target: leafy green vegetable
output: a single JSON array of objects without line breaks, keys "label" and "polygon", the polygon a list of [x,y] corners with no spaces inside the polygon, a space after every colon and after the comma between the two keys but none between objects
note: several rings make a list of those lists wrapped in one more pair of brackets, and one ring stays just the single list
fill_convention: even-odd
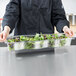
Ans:
[{"label": "leafy green vegetable", "polygon": [[66,38],[68,37],[62,34],[60,37],[62,38]]},{"label": "leafy green vegetable", "polygon": [[14,45],[15,44],[12,43],[8,44],[8,47],[10,51],[13,50],[14,50]]},{"label": "leafy green vegetable", "polygon": [[[63,38],[67,38],[63,33],[60,37],[58,34],[45,34],[45,35],[41,33],[42,34],[38,34],[38,33],[34,36],[21,36],[13,38],[8,39],[9,44],[9,48],[10,50],[14,50],[14,43],[12,42],[19,42],[24,41],[26,43],[24,45],[25,49],[33,49],[35,46],[35,41],[40,41],[40,48],[44,48],[43,47],[44,40],[48,40],[49,42],[49,46],[47,47],[54,47],[55,45],[55,40],[58,39],[58,40],[61,39],[58,45],[60,46],[64,46],[66,44],[66,40]],[[41,42],[41,40],[42,40],[42,41]],[[12,45],[12,43],[13,43],[13,44]]]},{"label": "leafy green vegetable", "polygon": [[49,39],[49,40],[52,39],[59,39],[68,38],[66,36],[62,34],[61,36],[58,36],[58,34],[49,34],[43,35],[42,33],[40,34],[37,33],[34,37],[21,36],[19,37],[21,38],[9,39],[8,38],[8,42],[13,42],[26,41],[37,41]]},{"label": "leafy green vegetable", "polygon": [[39,40],[44,40],[44,35],[42,33],[41,36],[40,35]]},{"label": "leafy green vegetable", "polygon": [[47,40],[48,39],[51,39],[53,37],[50,35],[46,35]]},{"label": "leafy green vegetable", "polygon": [[15,42],[19,42],[20,40],[20,38],[15,38]]},{"label": "leafy green vegetable", "polygon": [[34,38],[35,41],[39,40],[39,34],[37,33]]},{"label": "leafy green vegetable", "polygon": [[29,37],[21,36],[20,37],[20,41],[29,41]]},{"label": "leafy green vegetable", "polygon": [[43,45],[43,43],[45,41],[41,41],[40,44],[41,49]]},{"label": "leafy green vegetable", "polygon": [[12,42],[11,43],[16,41],[13,39],[8,39],[8,42]]},{"label": "leafy green vegetable", "polygon": [[63,46],[66,44],[66,40],[64,39],[62,40],[60,40],[60,44],[58,45]]},{"label": "leafy green vegetable", "polygon": [[53,34],[55,35],[55,39],[58,39],[59,35],[58,37],[58,34]]},{"label": "leafy green vegetable", "polygon": [[25,49],[33,49],[34,47],[34,43],[30,42],[26,42],[25,45]]},{"label": "leafy green vegetable", "polygon": [[55,42],[54,39],[50,39],[49,42],[49,47],[54,47]]}]

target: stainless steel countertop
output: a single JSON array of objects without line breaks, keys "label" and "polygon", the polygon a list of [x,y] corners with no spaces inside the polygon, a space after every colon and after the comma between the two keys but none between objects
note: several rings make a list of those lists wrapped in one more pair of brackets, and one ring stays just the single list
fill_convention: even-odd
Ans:
[{"label": "stainless steel countertop", "polygon": [[15,54],[13,51],[12,53],[8,51],[9,50],[5,47],[0,47],[0,76],[76,76],[76,46],[70,46],[72,47],[60,48],[56,48],[54,51],[54,53],[49,52],[45,53],[43,52],[44,53],[35,54],[31,54],[25,55],[27,54],[21,54],[23,55]]}]

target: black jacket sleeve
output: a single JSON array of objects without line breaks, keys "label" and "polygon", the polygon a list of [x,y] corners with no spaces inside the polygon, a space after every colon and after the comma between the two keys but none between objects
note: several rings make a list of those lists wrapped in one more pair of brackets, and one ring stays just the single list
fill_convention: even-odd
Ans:
[{"label": "black jacket sleeve", "polygon": [[61,0],[51,0],[53,1],[52,10],[52,21],[53,27],[55,25],[57,29],[58,32],[62,33],[63,31],[62,30],[65,25],[69,27],[69,23],[66,18],[65,13]]},{"label": "black jacket sleeve", "polygon": [[10,27],[11,29],[11,33],[14,28],[17,20],[18,20],[19,14],[19,1],[17,0],[10,0],[10,1],[6,7],[6,9],[5,16],[4,14],[2,25],[4,29],[4,25],[5,27],[6,25]]}]

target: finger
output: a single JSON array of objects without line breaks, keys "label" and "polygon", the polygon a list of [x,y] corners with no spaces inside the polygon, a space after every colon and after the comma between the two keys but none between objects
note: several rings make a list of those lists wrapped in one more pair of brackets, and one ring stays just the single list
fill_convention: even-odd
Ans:
[{"label": "finger", "polygon": [[72,36],[72,31],[68,29],[66,32],[67,35]]},{"label": "finger", "polygon": [[75,33],[71,30],[69,30],[68,29],[67,34],[72,37],[74,34]]},{"label": "finger", "polygon": [[4,31],[3,36],[3,40],[6,40],[7,35],[6,34]]},{"label": "finger", "polygon": [[70,30],[68,30],[69,35],[72,36],[72,31]]},{"label": "finger", "polygon": [[0,36],[0,40],[4,39],[3,38],[3,34],[1,32]]},{"label": "finger", "polygon": [[72,35],[70,36],[74,36],[74,32],[72,30],[71,33]]},{"label": "finger", "polygon": [[0,42],[4,42],[6,40],[5,35],[5,33],[3,31],[0,35]]}]

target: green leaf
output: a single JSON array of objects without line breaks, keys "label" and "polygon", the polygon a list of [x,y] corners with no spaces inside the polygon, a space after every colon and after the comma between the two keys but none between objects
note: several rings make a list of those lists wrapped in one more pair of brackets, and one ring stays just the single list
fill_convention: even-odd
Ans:
[{"label": "green leaf", "polygon": [[8,39],[8,42],[15,42],[15,40],[13,39]]}]

